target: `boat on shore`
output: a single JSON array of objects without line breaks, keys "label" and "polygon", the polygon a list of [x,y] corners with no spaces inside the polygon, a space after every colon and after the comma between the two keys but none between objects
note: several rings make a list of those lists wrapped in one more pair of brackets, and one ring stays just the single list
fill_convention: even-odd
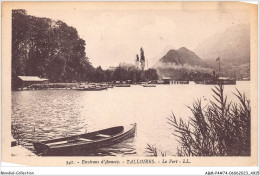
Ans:
[{"label": "boat on shore", "polygon": [[77,155],[81,153],[82,152],[90,152],[94,150],[116,144],[121,142],[127,139],[131,138],[135,136],[136,127],[136,123],[135,123],[128,126],[118,126],[105,129],[93,132],[62,138],[44,141],[36,142],[32,142],[35,149],[38,155],[47,156],[63,156],[77,154]]}]

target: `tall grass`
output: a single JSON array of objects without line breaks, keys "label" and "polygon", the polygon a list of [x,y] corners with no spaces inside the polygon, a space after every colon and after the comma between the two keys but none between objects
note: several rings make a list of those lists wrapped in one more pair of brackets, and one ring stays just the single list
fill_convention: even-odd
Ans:
[{"label": "tall grass", "polygon": [[[149,144],[147,144],[146,151],[147,154],[148,152],[149,156],[153,156],[157,157],[158,155],[158,151],[156,147]],[[162,157],[166,157],[166,152],[160,152],[160,153]]]},{"label": "tall grass", "polygon": [[181,118],[178,122],[174,114],[168,119],[168,123],[174,127],[174,135],[176,136],[180,146],[177,149],[177,155],[180,156],[251,156],[250,126],[250,120],[251,116],[250,101],[246,98],[245,94],[241,94],[237,89],[234,95],[238,98],[238,103],[231,102],[227,104],[227,96],[224,96],[224,85],[219,85],[212,89],[215,101],[211,101],[206,107],[202,107],[201,100],[197,100],[191,107],[187,107],[192,111],[192,115],[186,123]]}]

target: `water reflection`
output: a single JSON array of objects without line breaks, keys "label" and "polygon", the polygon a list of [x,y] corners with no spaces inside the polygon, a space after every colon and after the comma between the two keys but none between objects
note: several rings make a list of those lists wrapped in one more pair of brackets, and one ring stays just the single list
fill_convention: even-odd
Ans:
[{"label": "water reflection", "polygon": [[85,150],[75,151],[76,152],[66,154],[66,156],[115,156],[136,155],[135,145],[134,140],[134,138],[132,138],[121,142],[121,143],[116,144],[109,147],[103,148],[102,148],[95,150],[83,151]]},{"label": "water reflection", "polygon": [[[189,85],[158,85],[157,87],[145,88],[141,86],[133,86],[129,88],[120,87],[116,87],[107,91],[89,92],[70,90],[48,90],[26,91],[12,91],[12,121],[22,125],[21,134],[24,139],[24,144],[28,148],[33,151],[33,147],[30,142],[33,140],[46,140],[75,135],[107,128],[113,126],[126,125],[137,122],[137,134],[135,137],[109,147],[99,149],[95,151],[80,152],[72,155],[91,156],[124,156],[128,155],[141,156],[147,156],[146,149],[147,143],[154,145],[163,152],[167,152],[167,156],[175,155],[177,144],[175,138],[172,134],[173,130],[167,123],[167,119],[173,111],[177,118],[187,118],[192,114],[186,106],[191,104],[198,98],[202,98],[204,104],[207,104],[212,97],[211,89],[215,86],[191,84]],[[237,85],[229,85],[225,86],[225,92],[230,100],[235,101],[234,93],[236,88],[245,93],[249,98],[249,82],[238,82]]]}]

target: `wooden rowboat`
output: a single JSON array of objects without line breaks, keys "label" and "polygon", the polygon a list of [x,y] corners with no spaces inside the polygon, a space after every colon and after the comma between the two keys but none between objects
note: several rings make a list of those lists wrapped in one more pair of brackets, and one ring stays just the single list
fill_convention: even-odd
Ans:
[{"label": "wooden rowboat", "polygon": [[44,141],[36,142],[32,142],[37,153],[37,154],[41,155],[50,156],[64,156],[74,154],[78,154],[81,152],[90,152],[94,150],[116,144],[135,136],[136,127],[136,123],[132,124],[128,127],[124,126],[119,126],[101,130],[84,134],[78,135],[62,138]]}]

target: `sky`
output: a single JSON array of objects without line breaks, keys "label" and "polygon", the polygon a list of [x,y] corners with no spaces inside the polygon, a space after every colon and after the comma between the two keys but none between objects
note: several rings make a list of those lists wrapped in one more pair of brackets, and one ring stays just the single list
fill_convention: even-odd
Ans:
[{"label": "sky", "polygon": [[191,50],[195,50],[199,43],[216,33],[220,33],[230,27],[243,23],[249,24],[249,15],[248,11],[242,10],[191,10],[172,10],[168,9],[148,10],[136,9],[138,10],[102,9],[91,10],[81,9],[76,10],[71,7],[70,9],[60,9],[51,10],[34,7],[35,8],[25,9],[29,15],[40,17],[46,17],[55,20],[60,20],[64,22],[68,25],[76,28],[80,37],[86,41],[86,54],[95,68],[99,65],[106,70],[109,66],[117,66],[122,62],[135,64],[136,54],[140,54],[140,48],[143,47],[145,56],[148,61],[149,68],[156,63],[162,56],[166,54],[169,49],[177,49],[181,47],[185,47]]}]

